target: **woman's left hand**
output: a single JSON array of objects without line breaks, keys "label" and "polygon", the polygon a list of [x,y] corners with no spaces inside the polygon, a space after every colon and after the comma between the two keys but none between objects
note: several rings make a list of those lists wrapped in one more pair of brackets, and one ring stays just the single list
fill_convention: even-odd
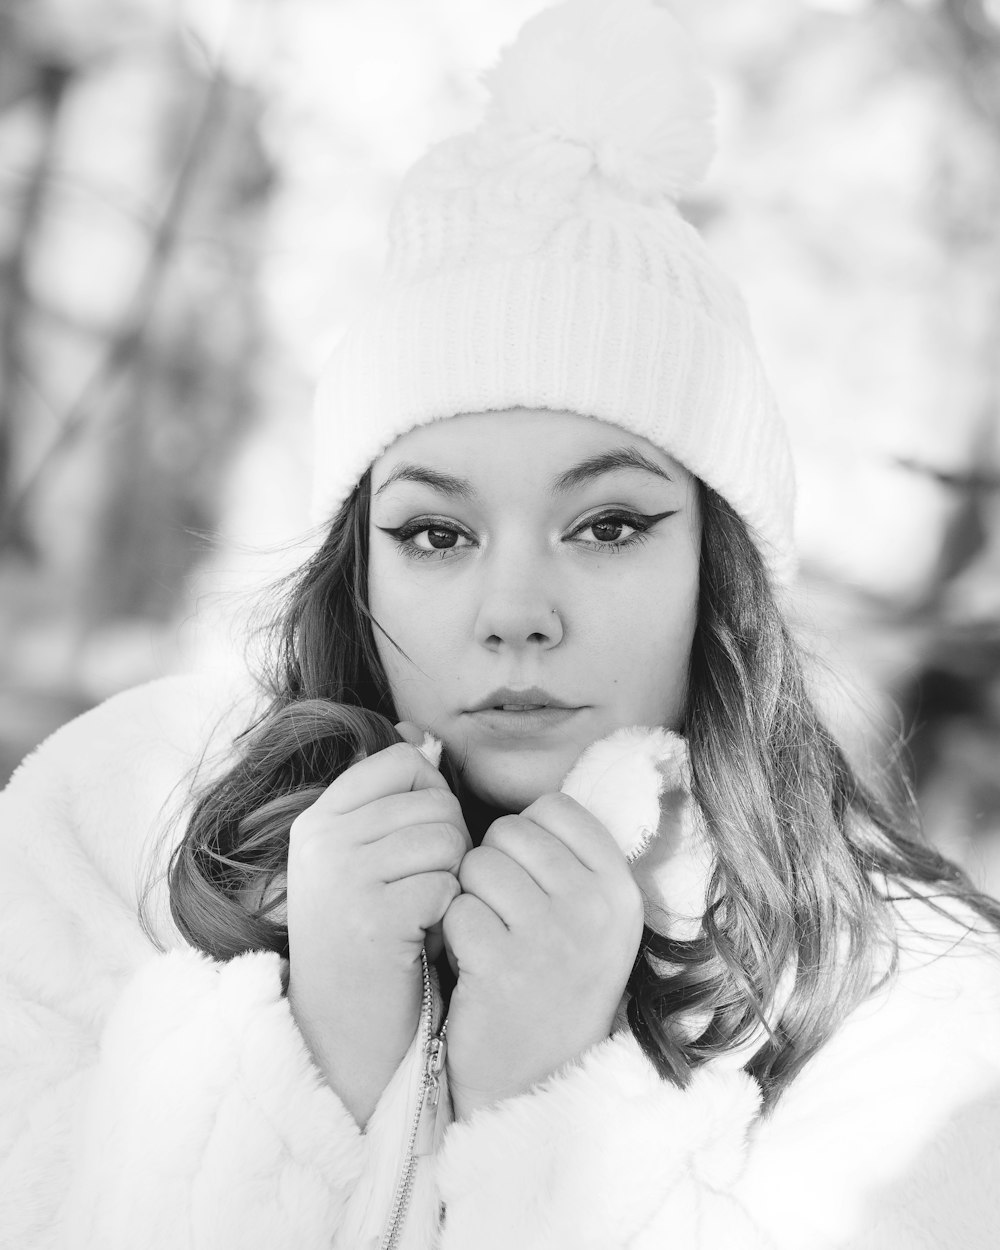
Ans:
[{"label": "woman's left hand", "polygon": [[643,899],[623,855],[604,826],[576,801],[561,793],[544,794],[520,815],[505,816],[492,823],[480,846],[466,853],[458,875],[463,893],[451,902],[443,921],[444,943],[459,978],[449,1008],[447,1068],[456,1117],[465,1118],[476,1108],[524,1092],[609,1034],[642,937]]}]

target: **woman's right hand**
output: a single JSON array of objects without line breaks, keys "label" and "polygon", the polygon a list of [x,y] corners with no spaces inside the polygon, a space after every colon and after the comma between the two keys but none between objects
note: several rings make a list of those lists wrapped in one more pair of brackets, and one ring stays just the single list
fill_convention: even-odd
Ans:
[{"label": "woman's right hand", "polygon": [[[458,801],[442,776],[409,740],[387,748],[347,768],[291,825],[288,862],[287,903],[290,970],[288,997],[294,1017],[326,1079],[363,1128],[412,1041],[419,1022],[422,994],[420,949],[428,942],[428,958],[435,958],[443,915],[460,890],[457,872],[471,842]],[[399,729],[409,739],[415,736],[406,724]]]}]

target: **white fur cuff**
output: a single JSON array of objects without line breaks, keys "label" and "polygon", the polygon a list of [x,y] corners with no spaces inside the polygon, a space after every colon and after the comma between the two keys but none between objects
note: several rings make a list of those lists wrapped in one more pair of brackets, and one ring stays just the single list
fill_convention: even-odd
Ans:
[{"label": "white fur cuff", "polygon": [[155,957],[135,975],[114,1009],[102,1039],[100,1059],[81,1120],[75,1154],[79,1161],[66,1215],[72,1245],[115,1250],[172,1250],[200,1246],[301,1250],[327,1248],[341,1214],[346,1193],[358,1178],[362,1156],[360,1131],[312,1063],[280,988],[280,961],[275,954],[249,954],[220,965],[189,949]]},{"label": "white fur cuff", "polygon": [[[441,1250],[475,1247],[479,1250],[570,1250],[640,1246],[642,1232],[652,1224],[675,1232],[692,1227],[699,1191],[731,1185],[743,1167],[746,1133],[759,1108],[759,1089],[744,1072],[701,1069],[685,1091],[661,1080],[630,1034],[619,1034],[591,1050],[576,1064],[529,1093],[480,1112],[448,1129],[439,1161],[439,1187],[447,1212]],[[699,1244],[681,1237],[669,1244],[687,1247]]]}]

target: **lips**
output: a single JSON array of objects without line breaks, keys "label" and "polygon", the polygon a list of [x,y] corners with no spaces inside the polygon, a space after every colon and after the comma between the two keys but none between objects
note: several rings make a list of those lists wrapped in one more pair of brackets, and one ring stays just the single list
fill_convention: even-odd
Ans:
[{"label": "lips", "polygon": [[504,687],[493,691],[468,710],[473,712],[496,711],[514,713],[534,712],[547,709],[574,709],[580,705],[571,704],[538,687],[517,689],[509,687]]},{"label": "lips", "polygon": [[522,688],[505,687],[493,691],[467,711],[470,732],[505,748],[515,745],[520,750],[526,741],[538,745],[559,740],[565,726],[585,711],[581,705],[569,703],[540,687]]}]

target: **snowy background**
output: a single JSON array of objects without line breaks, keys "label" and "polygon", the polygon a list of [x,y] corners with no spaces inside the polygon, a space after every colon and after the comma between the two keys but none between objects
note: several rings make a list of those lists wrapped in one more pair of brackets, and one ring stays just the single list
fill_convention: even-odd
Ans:
[{"label": "snowy background", "polygon": [[[320,364],[381,265],[385,219],[399,175],[431,142],[475,123],[483,98],[478,76],[542,0],[0,0],[0,780],[54,726],[112,692],[164,672],[238,663],[240,626],[266,580],[303,557],[310,392]],[[799,456],[802,571],[793,606],[827,713],[861,762],[885,759],[902,733],[931,838],[1000,892],[1000,0],[692,0],[685,6],[719,88],[721,157],[687,212],[742,287]]]}]

